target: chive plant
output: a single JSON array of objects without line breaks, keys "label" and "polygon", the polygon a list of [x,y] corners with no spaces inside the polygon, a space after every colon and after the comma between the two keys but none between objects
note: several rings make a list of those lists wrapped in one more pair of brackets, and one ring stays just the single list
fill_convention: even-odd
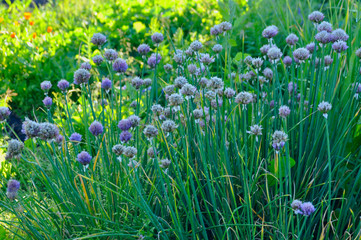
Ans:
[{"label": "chive plant", "polygon": [[[284,51],[277,47],[278,26],[268,26],[262,33],[265,43],[258,56],[243,57],[239,64],[232,60],[232,46],[228,42],[232,27],[231,23],[223,22],[210,28],[214,38],[209,51],[200,41],[194,41],[187,48],[174,46],[172,61],[165,63],[158,49],[164,40],[163,34],[157,32],[151,37],[156,52],[148,57],[150,50],[149,45],[143,44],[137,48],[143,64],[137,76],[128,76],[126,59],[119,58],[116,50],[103,48],[107,37],[96,33],[90,41],[99,48],[101,53],[93,58],[93,65],[83,63],[74,74],[74,87],[80,89],[79,106],[71,107],[69,81],[61,80],[57,86],[63,94],[61,117],[52,114],[50,100],[46,100],[49,116],[48,122],[40,123],[27,119],[23,125],[23,131],[27,136],[26,146],[16,139],[9,141],[7,156],[29,166],[30,181],[24,181],[22,175],[10,180],[7,193],[2,193],[1,208],[14,215],[14,220],[4,225],[16,236],[24,238],[18,230],[35,239],[278,239],[359,238],[361,209],[357,201],[360,197],[360,142],[360,72],[361,50],[351,51],[359,38],[358,33],[351,33],[351,37],[342,29],[332,29],[331,23],[325,22],[322,12],[312,12],[308,19],[315,25],[308,43],[292,32],[285,40],[288,44]],[[77,131],[84,133],[85,137],[75,131],[74,117],[80,118],[82,123]],[[8,108],[0,108],[0,119],[5,119],[9,114]],[[41,87],[47,93],[52,86],[44,82]],[[163,64],[166,71],[163,76],[158,70]],[[125,107],[125,102],[132,102],[129,106],[130,110]],[[101,71],[102,66],[106,66],[106,71]],[[27,188],[31,194],[25,194]]]}]

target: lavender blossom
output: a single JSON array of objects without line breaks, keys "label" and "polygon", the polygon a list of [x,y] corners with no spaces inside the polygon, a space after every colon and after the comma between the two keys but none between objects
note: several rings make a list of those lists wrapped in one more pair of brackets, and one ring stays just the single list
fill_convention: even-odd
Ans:
[{"label": "lavender blossom", "polygon": [[104,78],[101,83],[101,88],[105,90],[105,91],[109,91],[112,87],[112,81],[108,78]]},{"label": "lavender blossom", "polygon": [[313,22],[316,23],[317,23],[321,22],[324,18],[325,17],[323,13],[318,11],[316,11],[312,12],[312,13],[308,15],[308,19]]},{"label": "lavender blossom", "polygon": [[157,64],[159,64],[162,58],[160,54],[157,54],[153,53],[148,59],[147,64],[148,62],[148,64],[151,68],[155,68]]},{"label": "lavender blossom", "polygon": [[270,39],[277,35],[278,33],[278,28],[276,26],[272,25],[267,27],[263,30],[262,35],[262,36],[268,39]]},{"label": "lavender blossom", "polygon": [[325,32],[331,33],[332,31],[332,24],[328,22],[324,21],[320,23],[317,27],[318,32],[327,31]]},{"label": "lavender blossom", "polygon": [[315,208],[311,202],[304,202],[306,203],[302,203],[300,207],[300,211],[302,212],[302,215],[306,216],[310,216],[311,214],[315,212]]},{"label": "lavender blossom", "polygon": [[332,32],[332,40],[330,41],[335,42],[341,40],[346,42],[347,41],[349,37],[343,29],[337,29],[333,31]]},{"label": "lavender blossom", "polygon": [[80,85],[78,84],[87,84],[89,81],[91,75],[87,70],[83,69],[77,69],[79,70],[75,71],[74,76],[74,84]]},{"label": "lavender blossom", "polygon": [[53,102],[51,97],[46,96],[43,101],[44,106],[48,109],[50,109],[52,105]]},{"label": "lavender blossom", "polygon": [[197,40],[195,41],[194,41],[190,44],[190,48],[194,51],[198,51],[203,47],[202,43]]},{"label": "lavender blossom", "polygon": [[150,51],[150,48],[148,44],[140,44],[137,49],[138,53],[144,56],[145,55]]},{"label": "lavender blossom", "polygon": [[7,153],[6,154],[5,159],[12,159],[10,158],[20,159],[22,151],[24,147],[24,144],[16,139],[11,139],[8,143]]},{"label": "lavender blossom", "polygon": [[49,81],[44,81],[39,85],[41,85],[41,89],[45,92],[47,93],[50,89],[52,86],[51,82]]},{"label": "lavender blossom", "polygon": [[59,130],[57,126],[51,123],[43,122],[45,123],[40,123],[38,135],[39,138],[46,141],[50,141],[56,139],[56,138],[59,134]]},{"label": "lavender blossom", "polygon": [[281,51],[278,47],[274,46],[270,48],[267,53],[268,58],[273,61],[278,61],[282,56],[283,55]]},{"label": "lavender blossom", "polygon": [[106,41],[106,36],[100,33],[96,33],[92,36],[91,41],[94,45],[100,46],[104,44],[107,40]]},{"label": "lavender blossom", "polygon": [[283,63],[287,66],[291,66],[292,62],[292,58],[288,56],[285,56],[283,60]]},{"label": "lavender blossom", "polygon": [[90,71],[92,67],[90,63],[89,62],[85,62],[81,64],[80,69],[84,69]]},{"label": "lavender blossom", "polygon": [[114,61],[113,66],[113,70],[116,72],[121,73],[125,73],[127,71],[128,67],[128,66],[125,60],[121,58],[118,58]]},{"label": "lavender blossom", "polygon": [[120,120],[118,124],[118,128],[123,131],[125,131],[129,130],[132,126],[132,124],[130,120],[128,119],[123,119],[121,120]]},{"label": "lavender blossom", "polygon": [[291,46],[297,45],[295,44],[298,42],[299,38],[294,34],[292,33],[288,35],[286,39],[287,44]]},{"label": "lavender blossom", "polygon": [[121,132],[119,136],[120,140],[120,141],[125,143],[131,140],[132,136],[132,134],[128,131],[125,131]]},{"label": "lavender blossom", "polygon": [[96,121],[95,121],[92,123],[91,124],[89,128],[89,131],[95,136],[97,136],[103,133],[104,130],[102,124],[100,122]]},{"label": "lavender blossom", "polygon": [[157,33],[154,33],[151,37],[151,38],[153,42],[153,43],[157,44],[161,43],[164,39],[163,34],[161,33],[155,32]]},{"label": "lavender blossom", "polygon": [[97,55],[92,58],[92,59],[94,63],[98,66],[100,66],[104,60],[102,56],[101,55]]},{"label": "lavender blossom", "polygon": [[331,34],[326,31],[322,31],[320,32],[315,35],[315,39],[319,42],[323,44],[325,44],[329,43],[332,39],[332,38]]},{"label": "lavender blossom", "polygon": [[328,112],[332,109],[332,105],[328,102],[323,101],[318,105],[318,109],[322,114],[323,112],[323,116],[327,119],[328,115]]},{"label": "lavender blossom", "polygon": [[75,142],[81,142],[82,139],[82,135],[78,133],[74,132],[76,133],[71,134],[71,136],[69,138],[70,141]]},{"label": "lavender blossom", "polygon": [[8,107],[0,107],[0,122],[3,122],[4,121],[10,116],[11,112]]},{"label": "lavender blossom", "polygon": [[113,60],[117,59],[118,55],[117,51],[116,51],[113,49],[106,49],[104,53],[104,56],[106,60],[111,61],[115,61]]},{"label": "lavender blossom", "polygon": [[83,151],[77,155],[77,161],[84,166],[87,167],[92,159],[92,157],[88,152],[84,151]]},{"label": "lavender blossom", "polygon": [[343,51],[347,50],[348,46],[347,46],[346,42],[343,41],[343,40],[339,40],[335,42],[332,45],[332,47],[336,52],[341,53]]},{"label": "lavender blossom", "polygon": [[59,81],[57,85],[58,88],[64,93],[66,92],[70,85],[68,81],[64,79],[63,79]]},{"label": "lavender blossom", "polygon": [[291,111],[289,107],[284,105],[279,108],[279,113],[280,117],[285,118],[289,115]]}]

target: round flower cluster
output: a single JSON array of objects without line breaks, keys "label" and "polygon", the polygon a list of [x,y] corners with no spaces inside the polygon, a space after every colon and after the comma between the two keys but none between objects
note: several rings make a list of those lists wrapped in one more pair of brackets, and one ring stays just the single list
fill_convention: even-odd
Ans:
[{"label": "round flower cluster", "polygon": [[20,182],[16,180],[12,179],[13,180],[9,180],[8,183],[7,190],[6,194],[8,198],[12,200],[16,199],[17,195],[18,195],[18,191],[20,188]]}]

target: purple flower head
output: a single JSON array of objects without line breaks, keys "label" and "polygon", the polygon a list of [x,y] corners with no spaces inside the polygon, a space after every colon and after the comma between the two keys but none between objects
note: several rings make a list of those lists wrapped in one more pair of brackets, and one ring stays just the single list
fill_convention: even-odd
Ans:
[{"label": "purple flower head", "polygon": [[74,132],[76,133],[71,134],[71,136],[69,138],[70,141],[77,142],[81,142],[82,138],[82,135],[78,133]]},{"label": "purple flower head", "polygon": [[134,88],[138,90],[138,88],[139,90],[142,85],[143,87],[144,82],[141,78],[137,77],[136,77],[132,79],[131,84]]},{"label": "purple flower head", "polygon": [[284,147],[285,143],[286,142],[281,141],[283,142],[277,143],[273,143],[272,146],[276,151],[279,151]]},{"label": "purple flower head", "polygon": [[153,42],[153,43],[157,44],[161,43],[164,39],[163,34],[161,33],[155,32],[157,33],[154,33],[151,37],[151,38]]},{"label": "purple flower head", "polygon": [[190,48],[194,51],[199,51],[203,46],[203,45],[200,41],[196,40],[194,41],[190,44]]},{"label": "purple flower head", "polygon": [[296,49],[293,53],[293,56],[298,59],[298,60],[303,61],[307,60],[309,57],[310,52],[305,48],[300,48]]},{"label": "purple flower head", "polygon": [[52,98],[47,96],[46,96],[43,101],[44,106],[49,109],[50,109],[50,108],[52,105]]},{"label": "purple flower head", "polygon": [[316,11],[312,12],[310,15],[309,13],[308,19],[311,21],[315,23],[317,23],[321,22],[324,18],[325,17],[323,13],[318,11]]},{"label": "purple flower head", "polygon": [[109,91],[112,87],[112,82],[109,78],[105,78],[102,80],[101,87],[101,88],[105,90],[105,91]]},{"label": "purple flower head", "polygon": [[121,132],[120,136],[119,134],[120,141],[125,143],[131,140],[132,136],[132,134],[128,131],[125,131]]},{"label": "purple flower head", "polygon": [[3,122],[4,121],[10,116],[11,112],[8,107],[0,107],[0,122]]},{"label": "purple flower head", "polygon": [[318,50],[318,46],[316,46],[314,42],[309,43],[307,46],[306,44],[306,48],[311,54],[316,50],[317,51]]},{"label": "purple flower head", "polygon": [[91,41],[94,45],[100,46],[104,44],[107,40],[106,41],[106,36],[100,33],[96,33],[92,36]]},{"label": "purple flower head", "polygon": [[272,38],[278,34],[278,28],[276,26],[272,25],[267,27],[263,30],[262,35],[262,36],[268,39]]},{"label": "purple flower head", "polygon": [[349,37],[343,29],[337,29],[332,32],[332,37],[331,41],[334,42],[341,40],[343,41],[347,41]]},{"label": "purple flower head", "polygon": [[272,135],[272,146],[276,151],[280,151],[284,146],[286,141],[288,140],[288,136],[285,132],[278,130],[276,130]]},{"label": "purple flower head", "polygon": [[283,60],[283,62],[286,66],[290,66],[292,63],[292,58],[288,56],[285,56]]},{"label": "purple flower head", "polygon": [[170,72],[173,68],[174,67],[170,64],[166,64],[164,65],[164,69],[166,72]]},{"label": "purple flower head", "polygon": [[56,139],[56,138],[59,134],[59,130],[57,126],[55,124],[44,122],[45,123],[40,123],[39,127],[39,131],[37,135],[40,139],[47,141],[50,141]]},{"label": "purple flower head", "polygon": [[288,89],[289,93],[295,92],[296,94],[297,90],[297,84],[293,82],[290,82],[288,85]]},{"label": "purple flower head", "polygon": [[137,49],[138,53],[142,55],[146,55],[150,50],[150,48],[148,44],[140,44]]},{"label": "purple flower head", "polygon": [[77,155],[77,161],[81,164],[85,166],[87,166],[90,162],[92,158],[92,157],[88,152],[84,151],[83,151]]},{"label": "purple flower head", "polygon": [[61,144],[63,142],[64,138],[63,136],[59,134],[56,138],[56,140],[55,138],[56,143]]},{"label": "purple flower head", "polygon": [[285,105],[281,106],[279,109],[279,113],[280,117],[285,118],[289,115],[291,111],[289,107]]},{"label": "purple flower head", "polygon": [[273,71],[269,68],[265,68],[263,71],[263,75],[268,79],[272,79],[273,77]]},{"label": "purple flower head", "polygon": [[9,180],[8,184],[7,191],[11,192],[15,192],[19,190],[20,186],[20,182],[16,180]]},{"label": "purple flower head", "polygon": [[226,22],[223,22],[219,24],[220,28],[222,31],[222,32],[226,32],[232,29],[232,24],[230,22],[224,21]]},{"label": "purple flower head", "polygon": [[328,22],[323,21],[323,22],[318,25],[317,28],[318,32],[325,31],[329,33],[333,32],[332,31],[332,24]]},{"label": "purple flower head", "polygon": [[101,55],[98,55],[94,56],[92,60],[93,60],[94,63],[98,66],[100,66],[104,60],[102,56]]},{"label": "purple flower head", "polygon": [[159,53],[157,54],[153,53],[148,59],[147,64],[148,62],[148,64],[151,68],[155,68],[156,65],[159,64],[162,58],[160,54]]},{"label": "purple flower head", "polygon": [[324,57],[324,62],[325,66],[330,66],[333,62],[333,58],[331,56],[327,55]]},{"label": "purple flower head", "polygon": [[119,121],[118,126],[119,129],[123,131],[127,131],[128,130],[132,127],[132,122],[131,124],[130,120],[126,119],[121,119],[123,120]]},{"label": "purple flower head", "polygon": [[299,213],[300,208],[302,204],[302,201],[296,199],[294,200],[293,200],[291,204],[291,208],[295,211],[296,214]]},{"label": "purple flower head", "polygon": [[329,43],[332,39],[332,38],[331,34],[326,31],[322,31],[320,32],[315,35],[315,39],[319,42],[323,44],[325,44]]},{"label": "purple flower head", "polygon": [[263,45],[260,49],[260,52],[264,55],[266,55],[271,46],[268,44],[267,45]]},{"label": "purple flower head", "polygon": [[286,40],[287,44],[291,46],[296,45],[296,43],[297,43],[299,39],[295,34],[291,33],[291,34],[287,36]]},{"label": "purple flower head", "polygon": [[139,117],[135,115],[132,115],[128,117],[128,119],[131,123],[133,128],[137,127],[138,126],[140,122],[140,118]]},{"label": "purple flower head", "polygon": [[59,81],[57,85],[57,86],[62,92],[66,92],[66,91],[69,87],[70,85],[68,81],[64,79],[63,79]]},{"label": "purple flower head", "polygon": [[200,60],[203,64],[208,65],[214,62],[215,61],[214,57],[211,57],[208,53],[206,54],[201,54],[201,58]]},{"label": "purple flower head", "polygon": [[23,134],[25,134],[27,138],[32,138],[37,137],[40,130],[40,124],[36,122],[29,120],[31,119],[26,118],[22,125],[22,130],[21,130]]},{"label": "purple flower head", "polygon": [[127,71],[128,66],[125,60],[121,59],[122,58],[118,58],[114,61],[113,66],[113,70],[119,73],[123,73]]},{"label": "purple flower head", "polygon": [[211,27],[210,32],[210,34],[214,36],[218,36],[218,35],[222,34],[222,30],[220,26],[221,25],[216,25],[213,27]]},{"label": "purple flower head", "polygon": [[219,44],[215,44],[212,49],[215,53],[219,53],[223,50],[223,46]]},{"label": "purple flower head", "polygon": [[346,42],[343,41],[343,40],[339,40],[335,42],[332,45],[332,47],[336,52],[341,53],[343,51],[347,50],[348,46],[347,46]]},{"label": "purple flower head", "polygon": [[106,60],[111,61],[115,61],[113,60],[117,59],[118,55],[117,51],[116,51],[113,49],[106,49],[104,53],[104,56]]},{"label": "purple flower head", "polygon": [[274,46],[272,47],[268,50],[267,55],[268,56],[270,60],[276,61],[280,59],[282,56],[283,55],[281,51],[277,46]]},{"label": "purple flower head", "polygon": [[313,213],[315,212],[315,208],[311,202],[304,202],[306,203],[302,203],[300,207],[300,210],[304,216],[309,216]]},{"label": "purple flower head", "polygon": [[44,92],[48,92],[52,86],[51,82],[49,81],[43,81],[41,84],[41,88]]},{"label": "purple flower head", "polygon": [[102,124],[100,122],[96,121],[95,121],[90,125],[89,130],[94,136],[97,136],[103,133],[104,130]]},{"label": "purple flower head", "polygon": [[81,64],[80,69],[84,69],[90,71],[92,67],[90,63],[89,62],[85,62]]},{"label": "purple flower head", "polygon": [[74,76],[74,84],[80,85],[78,84],[87,84],[89,81],[91,75],[87,70],[83,69],[77,69],[79,70],[75,71]]}]

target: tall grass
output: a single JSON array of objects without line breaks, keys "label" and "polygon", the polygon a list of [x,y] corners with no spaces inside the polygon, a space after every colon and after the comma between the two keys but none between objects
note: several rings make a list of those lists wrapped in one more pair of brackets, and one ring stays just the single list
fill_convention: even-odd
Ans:
[{"label": "tall grass", "polygon": [[[9,200],[3,191],[0,205],[3,213],[10,213],[15,217],[10,221],[3,221],[8,230],[21,239],[209,239],[360,239],[360,209],[358,201],[360,197],[360,98],[356,97],[357,89],[355,84],[360,83],[360,62],[354,51],[360,47],[359,27],[357,16],[348,13],[345,28],[349,37],[347,41],[348,49],[340,54],[332,50],[332,42],[321,46],[313,38],[317,32],[307,18],[297,46],[286,46],[283,52],[291,55],[295,50],[314,40],[318,48],[307,60],[298,62],[294,59],[289,67],[282,60],[272,61],[258,54],[264,62],[259,69],[243,55],[240,62],[233,59],[231,39],[233,30],[225,31],[206,44],[211,47],[216,43],[223,44],[223,52],[216,54],[206,46],[190,55],[186,53],[188,46],[174,44],[168,31],[159,48],[167,42],[183,61],[178,65],[172,56],[163,56],[161,61],[154,69],[143,64],[132,77],[126,73],[116,74],[112,69],[112,61],[107,61],[98,67],[93,64],[90,82],[74,88],[81,95],[78,102],[71,101],[74,90],[58,95],[57,109],[49,109],[49,122],[56,122],[65,140],[45,142],[39,138],[28,139],[19,164],[24,164],[29,170],[30,181],[21,180],[25,176],[15,176],[22,183],[17,200]],[[119,135],[122,131],[117,126],[120,120],[129,118],[133,114],[141,116],[141,124],[130,129],[133,139],[121,143]],[[309,215],[291,208],[291,203],[296,199],[314,204],[315,212]],[[120,155],[111,149],[117,144],[138,149],[134,158],[124,152]],[[81,165],[76,159],[83,149],[93,157],[88,166]],[[96,137],[89,130],[90,124],[96,120],[104,126],[104,132]],[[134,78],[151,76],[151,87],[143,85],[137,90]],[[104,77],[109,77],[114,85],[108,93],[98,86]],[[317,108],[323,100],[333,105],[326,118]],[[83,133],[83,140],[79,143],[68,140],[73,131]],[[275,144],[274,132],[282,130],[289,137]],[[165,87],[172,84],[179,85],[174,92],[180,90],[182,102]],[[165,59],[169,59],[174,69],[170,73],[157,71],[166,64]],[[292,112],[286,117],[280,116],[279,109],[286,104]],[[250,126],[262,126],[262,135],[253,136]],[[167,119],[175,122],[175,131],[168,131],[165,125]],[[206,67],[205,52],[216,58]],[[177,83],[176,77],[184,77],[192,86]],[[334,62],[327,67],[324,60],[325,55],[330,55]],[[158,130],[153,135],[145,130],[150,124]],[[284,40],[276,37],[271,44],[284,45]],[[253,94],[251,99],[239,99],[241,93]],[[297,90],[288,91],[289,82],[297,84]],[[329,14],[336,30],[337,16]],[[272,71],[272,78],[263,72],[267,67]],[[107,98],[109,105],[104,107],[99,103]],[[135,108],[126,108],[134,99],[136,103]],[[153,43],[153,52],[159,51]],[[230,94],[229,86],[237,96]],[[351,5],[347,13],[354,12]],[[192,65],[196,66],[196,73],[192,69]]]}]

